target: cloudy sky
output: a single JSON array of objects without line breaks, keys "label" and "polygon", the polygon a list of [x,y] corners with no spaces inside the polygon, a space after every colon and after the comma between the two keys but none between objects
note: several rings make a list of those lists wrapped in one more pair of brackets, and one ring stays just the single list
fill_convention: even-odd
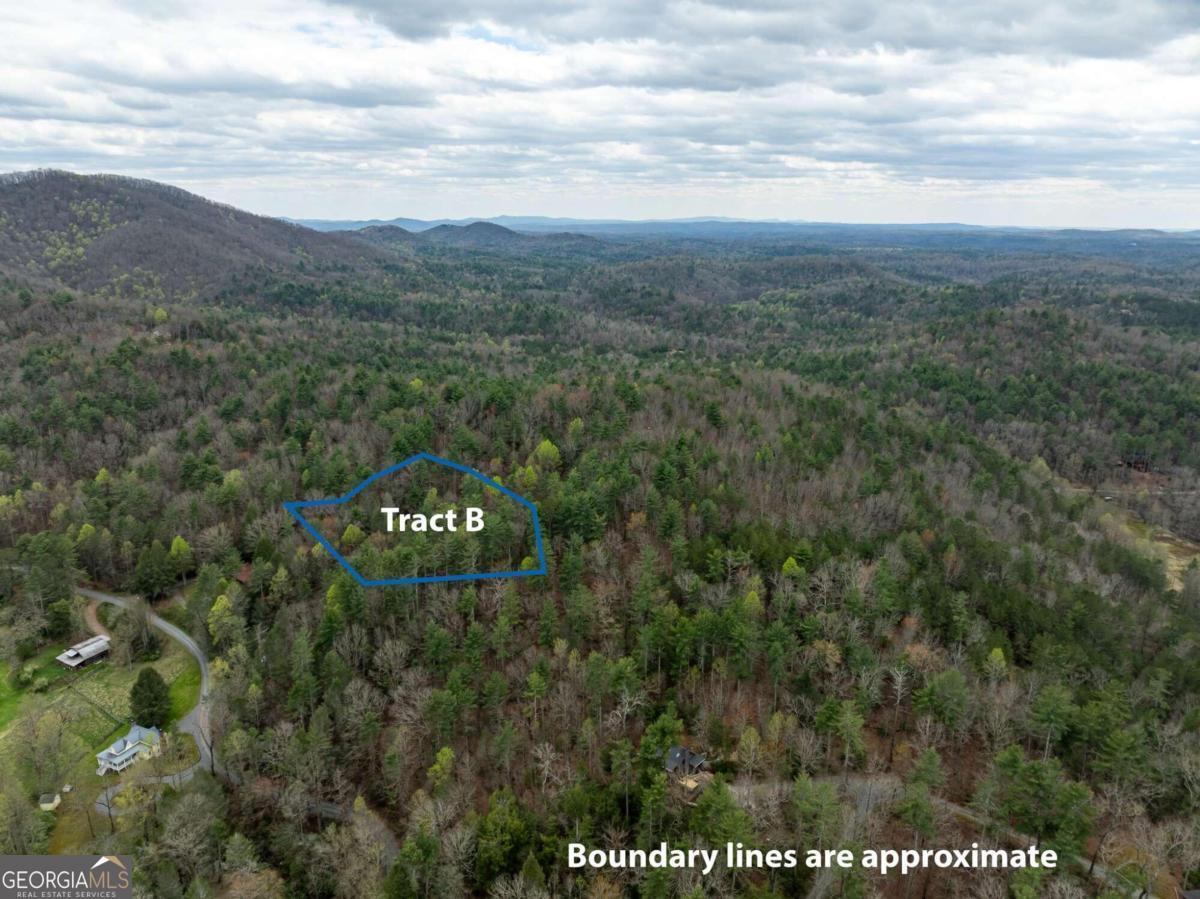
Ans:
[{"label": "cloudy sky", "polygon": [[9,1],[0,33],[0,171],[49,166],[160,179],[258,212],[304,217],[420,217],[521,214],[640,218],[707,215],[849,221],[961,221],[988,224],[1200,227],[1200,0],[749,0],[628,0],[592,5],[557,0],[239,0]]}]

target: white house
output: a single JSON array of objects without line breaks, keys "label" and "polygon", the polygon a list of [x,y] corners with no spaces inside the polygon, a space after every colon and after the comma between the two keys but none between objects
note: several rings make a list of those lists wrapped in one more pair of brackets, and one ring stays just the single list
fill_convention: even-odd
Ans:
[{"label": "white house", "polygon": [[143,727],[135,723],[125,737],[119,739],[106,749],[97,754],[98,766],[97,774],[101,776],[110,772],[120,772],[138,760],[158,755],[161,750],[162,736],[159,730],[153,727]]}]

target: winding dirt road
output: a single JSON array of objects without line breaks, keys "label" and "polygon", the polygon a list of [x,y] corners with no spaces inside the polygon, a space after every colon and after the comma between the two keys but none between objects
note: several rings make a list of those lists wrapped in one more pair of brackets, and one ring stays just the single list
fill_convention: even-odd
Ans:
[{"label": "winding dirt road", "polygon": [[98,614],[98,609],[100,604],[99,600],[94,599],[86,606],[84,615],[86,626],[93,634],[107,636],[111,636],[110,632],[100,621]]}]

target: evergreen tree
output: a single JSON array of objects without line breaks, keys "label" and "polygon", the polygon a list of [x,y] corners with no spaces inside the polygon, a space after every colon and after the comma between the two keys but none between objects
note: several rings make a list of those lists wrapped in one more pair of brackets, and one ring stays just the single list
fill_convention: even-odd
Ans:
[{"label": "evergreen tree", "polygon": [[1129,784],[1139,779],[1145,772],[1146,750],[1142,734],[1135,726],[1112,729],[1105,737],[1100,751],[1095,763],[1096,770],[1101,773],[1108,782],[1120,785]]},{"label": "evergreen tree", "polygon": [[156,539],[139,554],[133,581],[134,589],[149,601],[158,600],[174,585],[177,575],[177,570],[171,559],[168,550]]},{"label": "evergreen tree", "polygon": [[921,783],[931,791],[938,789],[944,783],[945,777],[942,767],[940,755],[934,748],[927,748],[918,756],[908,777],[909,783]]},{"label": "evergreen tree", "polygon": [[793,786],[790,809],[795,821],[796,833],[801,845],[817,848],[829,848],[837,844],[841,837],[842,829],[842,810],[838,800],[836,787],[833,783],[813,781],[808,775],[800,774]]},{"label": "evergreen tree", "polygon": [[1091,794],[1086,786],[1068,779],[1057,759],[1027,760],[1019,748],[1014,746],[1001,752],[996,758],[991,775],[982,784],[976,796],[976,804],[994,817],[1009,821],[1017,828],[1036,837],[1040,845],[1059,851],[1061,862],[1081,852],[1085,840],[1091,829],[1093,811],[1090,804]]},{"label": "evergreen tree", "polygon": [[692,812],[690,821],[692,830],[710,846],[721,847],[728,842],[753,842],[754,830],[749,817],[736,803],[723,780],[718,777],[700,796]]},{"label": "evergreen tree", "polygon": [[843,746],[843,767],[848,768],[851,760],[862,756],[865,752],[865,743],[863,732],[865,722],[854,701],[845,700],[840,703],[834,726],[835,731]]},{"label": "evergreen tree", "polygon": [[546,886],[546,880],[544,872],[532,849],[527,855],[521,869],[520,874],[521,878],[531,887],[537,890],[544,890]]},{"label": "evergreen tree", "polygon": [[1032,705],[1030,712],[1032,731],[1043,740],[1043,758],[1048,758],[1052,744],[1058,742],[1068,730],[1071,721],[1076,711],[1070,690],[1060,684],[1049,684],[1039,692]]},{"label": "evergreen tree", "polygon": [[952,668],[932,676],[924,687],[915,694],[915,704],[918,709],[932,716],[947,727],[956,728],[964,722],[969,707],[970,695],[968,684],[962,672]]},{"label": "evergreen tree", "polygon": [[71,597],[74,588],[75,574],[75,547],[65,535],[44,532],[20,539],[21,558],[25,568],[24,580],[26,595],[36,603],[40,609],[45,609],[50,603]]},{"label": "evergreen tree", "polygon": [[290,706],[303,717],[307,716],[315,706],[320,688],[313,669],[312,652],[307,631],[301,631],[294,639],[291,656],[292,664],[292,682],[288,697]]},{"label": "evergreen tree", "polygon": [[147,666],[141,670],[130,692],[130,711],[134,722],[143,726],[161,728],[165,727],[170,716],[171,708],[169,689],[163,678],[153,667]]},{"label": "evergreen tree", "polygon": [[488,810],[480,821],[477,832],[477,847],[475,861],[475,873],[477,884],[485,889],[500,874],[515,873],[527,853],[531,834],[528,815],[520,806],[514,794],[509,789],[502,789],[493,793],[489,799]]}]

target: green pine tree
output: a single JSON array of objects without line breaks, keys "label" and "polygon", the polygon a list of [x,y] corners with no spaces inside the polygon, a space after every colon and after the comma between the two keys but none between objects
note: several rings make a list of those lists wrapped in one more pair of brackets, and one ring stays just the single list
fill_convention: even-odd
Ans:
[{"label": "green pine tree", "polygon": [[130,692],[130,710],[135,722],[143,726],[161,728],[167,724],[170,714],[171,706],[169,688],[159,673],[152,667],[146,666],[139,674]]}]

